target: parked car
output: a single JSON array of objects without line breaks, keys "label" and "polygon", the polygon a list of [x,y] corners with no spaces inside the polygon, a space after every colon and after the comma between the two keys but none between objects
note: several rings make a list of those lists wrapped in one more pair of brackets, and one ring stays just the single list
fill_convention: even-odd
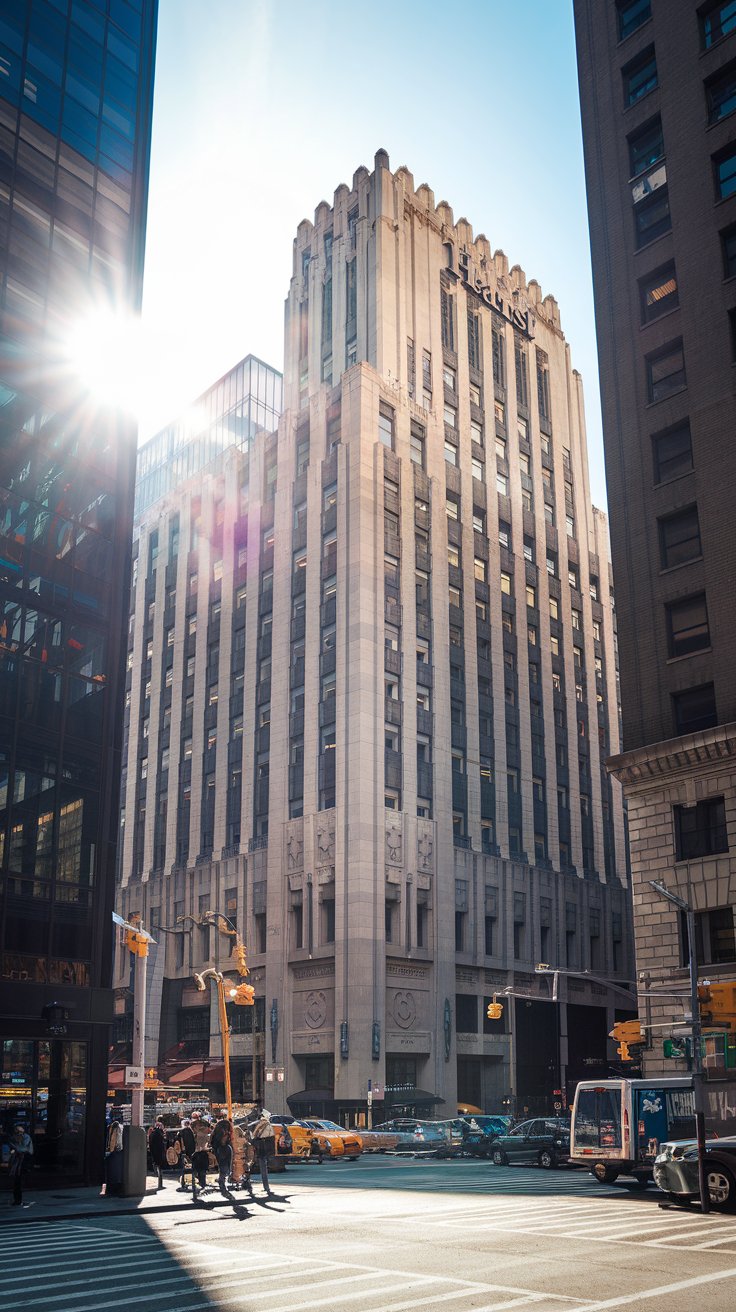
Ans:
[{"label": "parked car", "polygon": [[[675,1201],[686,1202],[699,1195],[697,1141],[692,1139],[671,1141],[660,1144],[660,1151],[655,1159],[653,1168],[654,1182]],[[710,1199],[713,1206],[728,1211],[736,1211],[736,1137],[725,1137],[721,1139],[707,1139],[705,1165]]]},{"label": "parked car", "polygon": [[360,1136],[356,1131],[348,1130],[329,1120],[318,1118],[305,1118],[298,1123],[311,1130],[317,1143],[326,1157],[333,1157],[344,1156],[351,1160],[356,1160],[362,1152],[362,1142]]},{"label": "parked car", "polygon": [[490,1157],[495,1165],[509,1165],[513,1162],[526,1163],[536,1163],[544,1168],[549,1169],[568,1161],[570,1148],[570,1133],[569,1122],[563,1119],[535,1118],[518,1125],[507,1133],[495,1136],[491,1143]]},{"label": "parked car", "polygon": [[451,1131],[449,1127],[454,1123],[418,1119],[406,1117],[392,1120],[376,1127],[376,1130],[397,1135],[395,1151],[427,1155],[450,1155],[456,1142],[458,1146],[461,1142],[461,1133],[457,1130]]},{"label": "parked car", "polygon": [[488,1158],[491,1154],[491,1146],[494,1139],[508,1133],[512,1124],[511,1117],[499,1115],[466,1115],[461,1118],[465,1124],[464,1143],[464,1149],[470,1155]]}]

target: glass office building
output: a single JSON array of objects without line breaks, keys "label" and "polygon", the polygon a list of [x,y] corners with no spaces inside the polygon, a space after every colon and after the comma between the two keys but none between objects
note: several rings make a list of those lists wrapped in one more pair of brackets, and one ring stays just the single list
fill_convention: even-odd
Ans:
[{"label": "glass office building", "polygon": [[156,0],[30,0],[0,5],[0,1047],[0,1134],[21,1120],[35,1137],[34,1173],[43,1181],[98,1179],[102,1169],[107,1056],[111,1010],[112,911],[119,789],[124,635],[127,607],[136,446],[135,424],[93,402],[68,364],[68,344],[76,323],[93,311],[129,312],[140,307],[157,8]]},{"label": "glass office building", "polygon": [[232,446],[247,453],[256,432],[261,430],[274,431],[283,407],[283,379],[280,373],[250,354],[212,386],[178,418],[139,448],[135,500],[135,524],[152,504],[206,467],[216,456]]}]

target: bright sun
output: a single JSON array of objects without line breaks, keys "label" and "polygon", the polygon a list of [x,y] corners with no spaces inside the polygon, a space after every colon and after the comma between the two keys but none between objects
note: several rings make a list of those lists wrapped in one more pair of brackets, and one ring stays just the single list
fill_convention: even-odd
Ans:
[{"label": "bright sun", "polygon": [[103,404],[116,407],[136,417],[150,401],[150,390],[153,371],[150,357],[145,353],[140,319],[131,315],[126,316],[107,310],[99,310],[78,321],[67,338],[67,352],[70,366],[89,394]]}]

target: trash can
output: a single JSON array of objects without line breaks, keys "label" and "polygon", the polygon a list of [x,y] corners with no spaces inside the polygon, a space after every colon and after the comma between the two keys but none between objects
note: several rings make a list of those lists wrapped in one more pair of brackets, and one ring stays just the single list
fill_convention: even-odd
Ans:
[{"label": "trash can", "polygon": [[145,1129],[142,1127],[125,1125],[123,1129],[123,1176],[122,1195],[128,1197],[142,1197],[146,1190],[147,1164],[147,1138]]}]

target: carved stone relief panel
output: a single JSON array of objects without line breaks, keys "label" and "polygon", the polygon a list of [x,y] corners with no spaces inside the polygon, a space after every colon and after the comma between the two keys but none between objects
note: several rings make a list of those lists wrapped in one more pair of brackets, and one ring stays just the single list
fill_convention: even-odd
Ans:
[{"label": "carved stone relief panel", "polygon": [[401,866],[403,861],[403,838],[401,820],[398,816],[387,821],[385,838],[386,846],[386,860],[390,865]]},{"label": "carved stone relief panel", "polygon": [[303,819],[298,819],[289,823],[286,827],[286,845],[287,871],[295,871],[303,868],[304,856]]}]

